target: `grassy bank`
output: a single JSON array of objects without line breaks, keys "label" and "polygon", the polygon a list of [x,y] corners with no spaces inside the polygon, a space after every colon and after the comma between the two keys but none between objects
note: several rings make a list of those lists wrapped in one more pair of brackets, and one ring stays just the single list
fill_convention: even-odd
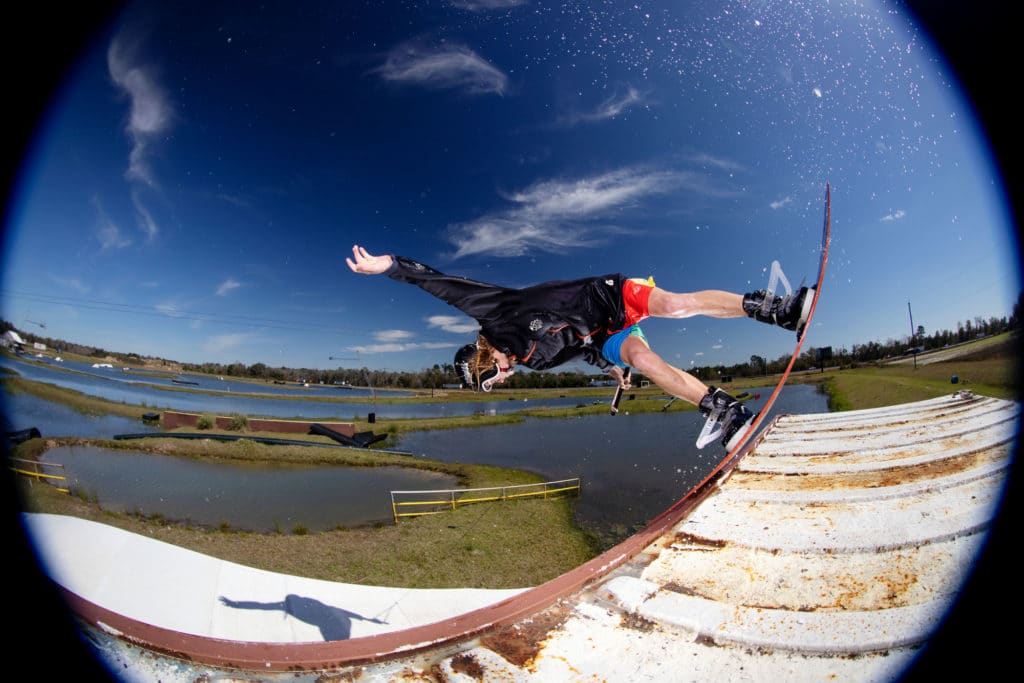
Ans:
[{"label": "grassy bank", "polygon": [[515,588],[537,585],[569,570],[593,556],[595,551],[586,535],[574,529],[567,501],[528,500],[467,506],[448,513],[417,518],[374,528],[343,529],[307,534],[262,534],[216,529],[204,529],[104,511],[94,504],[55,492],[50,486],[26,485],[27,510],[76,516],[96,521],[239,564],[282,573],[340,582],[419,588],[471,587],[486,588]]},{"label": "grassy bank", "polygon": [[929,362],[940,355],[920,357],[916,366],[912,359],[900,359],[894,362],[830,369],[824,372],[803,373],[790,378],[789,383],[815,383],[823,385],[829,396],[829,408],[834,411],[873,408],[934,398],[965,389],[981,395],[1014,400],[1020,398],[1017,351],[1019,340],[1007,334],[972,343],[957,350],[957,356],[935,362]]},{"label": "grassy bank", "polygon": [[[51,487],[23,480],[25,509],[73,515],[106,523],[219,558],[267,570],[336,581],[414,587],[519,587],[539,584],[587,560],[599,550],[593,538],[573,525],[571,500],[525,500],[467,506],[451,512],[371,528],[339,529],[326,532],[257,534],[223,528],[203,529],[152,518],[110,512],[83,497],[60,495]],[[1006,335],[957,350],[962,355],[938,362],[866,365],[795,374],[788,383],[818,383],[829,394],[832,411],[868,408],[933,398],[965,388],[986,396],[1017,398],[1016,340]],[[398,464],[430,468],[454,474],[468,487],[535,482],[535,476],[523,472],[438,462],[370,450],[267,446],[251,442],[188,441],[156,438],[137,442],[111,441],[99,445],[190,457],[363,466]],[[607,414],[610,389],[551,390],[581,399],[575,408],[534,409],[520,399],[552,394],[537,390],[513,397],[523,402],[523,410],[515,414],[356,422],[357,431],[374,430],[394,436],[409,431],[503,424],[530,416],[556,418],[585,414]],[[21,379],[7,378],[3,382],[5,392],[25,391],[70,405],[87,414],[113,414],[136,418],[144,410]],[[664,409],[667,398],[658,388],[637,389],[620,407],[627,413],[655,412]],[[739,378],[725,388],[733,393],[774,384],[778,377]],[[22,445],[21,457],[32,457],[44,449],[70,440],[40,439]],[[682,401],[674,401],[669,410],[693,409]],[[288,437],[327,441],[325,437],[291,435]]]},{"label": "grassy bank", "polygon": [[[922,400],[950,394],[963,388],[987,396],[1011,399],[1015,398],[1016,387],[1003,381],[1003,374],[1007,365],[1005,361],[987,361],[959,362],[953,366],[943,363],[919,367],[915,370],[904,366],[888,366],[859,369],[855,371],[832,371],[823,374],[820,379],[829,395],[829,408],[834,411],[878,407]],[[955,375],[959,381],[955,384],[950,380]]]},{"label": "grassy bank", "polygon": [[0,388],[6,394],[15,395],[24,392],[45,400],[63,404],[85,415],[111,415],[136,418],[149,409],[144,405],[141,406],[114,402],[86,395],[80,392],[22,378],[5,371],[0,376]]},{"label": "grassy bank", "polygon": [[[224,524],[216,528],[203,528],[154,517],[105,510],[84,492],[59,493],[51,486],[21,477],[24,510],[70,515],[93,520],[226,560],[266,570],[333,581],[425,588],[452,587],[510,588],[537,585],[582,563],[597,551],[591,538],[572,524],[572,499],[525,500],[469,505],[450,512],[370,527],[308,533],[299,527],[274,533],[256,533],[234,530]],[[249,441],[227,442],[152,438],[141,441],[63,439],[34,439],[19,446],[15,456],[29,459],[54,446],[82,444],[176,456],[240,462],[278,462],[348,466],[410,466],[453,474],[466,487],[483,487],[532,483],[541,479],[530,473],[487,466],[451,463],[358,449],[267,446]]]},{"label": "grassy bank", "polygon": [[[364,416],[346,417],[344,408],[340,406],[337,416],[330,419],[353,423],[357,431],[373,431],[394,437],[408,432],[469,427],[483,427],[521,422],[527,417],[541,417],[558,418],[573,416],[608,413],[613,391],[606,387],[601,389],[591,388],[548,390],[496,391],[492,396],[499,400],[513,402],[521,409],[514,413],[496,414],[479,414],[430,418],[390,418],[369,423]],[[145,412],[150,412],[150,406],[120,403],[84,394],[80,392],[22,378],[10,374],[0,377],[0,388],[9,395],[24,392],[46,400],[64,404],[86,415],[113,415],[137,419]],[[628,392],[621,405],[622,411],[636,413],[661,411],[669,398],[659,389],[649,387]],[[579,401],[573,406],[562,408],[531,408],[529,400],[549,398],[553,395],[574,397]],[[306,439],[331,443],[327,438],[313,435],[289,435],[289,438]],[[682,401],[675,401],[668,409],[672,411],[695,409]],[[461,402],[467,399],[459,391],[457,395],[446,400],[435,396],[434,401]],[[247,432],[254,436],[281,436],[275,433]],[[395,443],[393,438],[377,447],[386,447]],[[480,401],[480,394],[471,394],[470,399]],[[237,433],[208,430],[212,433]]]}]

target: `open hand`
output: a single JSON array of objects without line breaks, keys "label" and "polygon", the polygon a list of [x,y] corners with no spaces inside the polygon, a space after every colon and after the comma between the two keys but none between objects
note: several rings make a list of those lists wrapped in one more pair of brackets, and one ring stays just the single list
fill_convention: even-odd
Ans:
[{"label": "open hand", "polygon": [[346,261],[351,270],[357,273],[370,274],[379,274],[384,272],[389,269],[392,264],[392,259],[390,255],[376,256],[372,255],[362,247],[354,245],[352,249],[354,258],[346,258]]}]

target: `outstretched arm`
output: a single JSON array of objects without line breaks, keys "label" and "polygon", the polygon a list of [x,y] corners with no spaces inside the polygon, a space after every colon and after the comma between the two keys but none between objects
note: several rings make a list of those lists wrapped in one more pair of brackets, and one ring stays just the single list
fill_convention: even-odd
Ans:
[{"label": "outstretched arm", "polygon": [[388,270],[392,264],[392,259],[390,255],[376,256],[372,255],[360,246],[354,245],[352,249],[354,258],[346,258],[346,261],[351,270],[357,273],[370,274],[381,274]]},{"label": "outstretched arm", "polygon": [[346,259],[348,265],[355,273],[372,274],[385,274],[396,281],[414,284],[429,293],[454,306],[473,318],[492,317],[495,311],[510,290],[462,277],[447,275],[428,266],[403,256],[391,255],[375,256],[366,251],[362,246],[354,245],[352,258]]}]

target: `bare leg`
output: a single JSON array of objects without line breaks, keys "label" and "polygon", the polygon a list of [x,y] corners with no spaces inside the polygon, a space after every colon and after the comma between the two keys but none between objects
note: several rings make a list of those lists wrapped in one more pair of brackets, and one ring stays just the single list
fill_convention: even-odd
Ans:
[{"label": "bare leg", "polygon": [[743,296],[720,290],[706,290],[690,293],[675,293],[655,287],[651,293],[648,304],[651,317],[684,318],[699,315],[721,318],[741,317],[746,315],[742,307]]},{"label": "bare leg", "polygon": [[623,342],[620,353],[622,358],[626,363],[670,394],[696,405],[708,392],[708,387],[697,378],[667,363],[646,344],[640,337],[631,335]]}]

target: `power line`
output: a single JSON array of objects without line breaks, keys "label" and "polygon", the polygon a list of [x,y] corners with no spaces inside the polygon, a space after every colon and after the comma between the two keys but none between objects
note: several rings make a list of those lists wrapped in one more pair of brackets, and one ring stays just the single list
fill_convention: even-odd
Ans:
[{"label": "power line", "polygon": [[200,321],[226,325],[230,324],[264,328],[336,334],[341,333],[363,332],[362,328],[320,325],[304,321],[292,321],[251,316],[174,309],[166,311],[162,311],[153,307],[99,300],[29,293],[5,289],[0,291],[0,296],[27,300],[33,302],[67,306],[91,310],[98,310],[123,314],[182,320]]}]

